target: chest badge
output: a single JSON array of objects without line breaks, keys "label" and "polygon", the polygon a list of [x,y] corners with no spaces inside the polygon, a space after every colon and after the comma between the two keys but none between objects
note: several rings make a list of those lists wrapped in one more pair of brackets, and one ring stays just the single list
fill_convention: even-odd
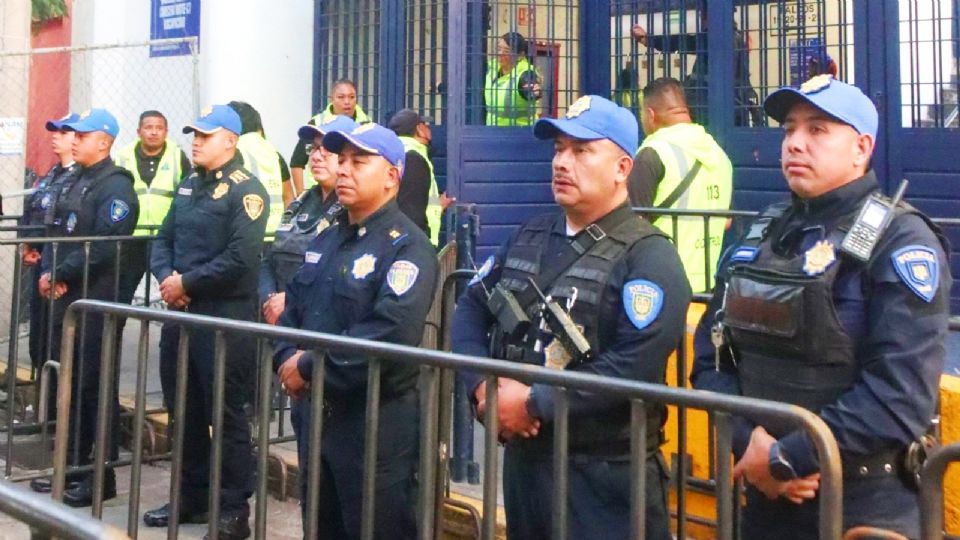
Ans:
[{"label": "chest badge", "polygon": [[820,240],[812,247],[805,252],[803,270],[808,276],[814,276],[822,274],[832,263],[836,261],[836,254],[834,246],[829,240]]},{"label": "chest badge", "polygon": [[212,199],[217,200],[221,198],[228,193],[229,189],[229,184],[225,182],[222,182],[217,185],[212,194]]},{"label": "chest badge", "polygon": [[42,197],[40,204],[41,209],[45,210],[49,208],[51,200],[51,195],[48,193]]},{"label": "chest badge", "polygon": [[76,227],[77,221],[77,217],[76,213],[70,213],[66,222],[66,230],[68,233],[72,233]]},{"label": "chest badge", "polygon": [[351,272],[354,278],[359,280],[364,278],[374,271],[377,258],[371,254],[367,253],[354,260]]},{"label": "chest badge", "polygon": [[329,220],[325,217],[321,219],[320,219],[317,225],[316,230],[317,234],[321,233],[322,232],[330,226],[330,224]]}]

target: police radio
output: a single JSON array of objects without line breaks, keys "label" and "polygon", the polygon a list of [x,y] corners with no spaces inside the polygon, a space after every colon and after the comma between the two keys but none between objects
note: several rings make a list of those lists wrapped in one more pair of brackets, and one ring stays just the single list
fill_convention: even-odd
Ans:
[{"label": "police radio", "polygon": [[876,245],[892,219],[896,207],[900,202],[909,183],[906,179],[903,179],[892,200],[888,202],[885,198],[878,194],[871,195],[861,209],[852,226],[845,236],[840,247],[841,251],[863,262],[868,261]]},{"label": "police radio", "polygon": [[589,358],[592,354],[591,345],[566,311],[551,297],[545,296],[533,279],[528,277],[528,282],[539,297],[543,305],[542,314],[554,335],[554,339],[557,339],[574,362],[579,362]]}]

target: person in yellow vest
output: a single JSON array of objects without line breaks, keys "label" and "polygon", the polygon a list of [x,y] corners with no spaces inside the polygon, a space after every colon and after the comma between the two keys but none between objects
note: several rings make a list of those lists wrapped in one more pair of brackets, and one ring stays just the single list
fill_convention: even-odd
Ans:
[{"label": "person in yellow vest", "polygon": [[[732,195],[732,165],[724,151],[703,127],[693,122],[681,83],[674,78],[658,78],[643,90],[642,128],[646,135],[630,176],[629,189],[633,206],[666,208],[681,210],[728,210]],[[683,217],[678,219],[676,244],[691,286],[696,293],[712,290],[714,274],[721,252],[726,218],[710,218],[708,238],[704,238],[703,220],[698,217]],[[670,217],[650,215],[650,221],[668,235],[673,235],[673,221]],[[706,258],[705,242],[709,247],[709,262]]]},{"label": "person in yellow vest", "polygon": [[397,112],[388,123],[388,127],[398,135],[405,149],[405,165],[397,198],[401,210],[419,227],[425,232],[435,247],[439,245],[439,234],[442,223],[443,208],[432,162],[428,155],[428,148],[433,136],[429,125],[433,119],[422,116],[412,109],[406,108]]},{"label": "person in yellow vest", "polygon": [[[330,122],[338,115],[346,116],[359,124],[370,122],[371,120],[357,102],[357,88],[355,82],[344,78],[334,82],[330,92],[328,105],[309,120],[306,124],[315,126]],[[309,157],[305,149],[305,141],[298,141],[290,160],[291,175],[293,179],[292,190],[289,195],[285,192],[283,204],[287,205],[304,190],[304,179],[308,187],[313,185],[310,168],[308,166]]]},{"label": "person in yellow vest", "polygon": [[[116,161],[117,165],[128,170],[134,178],[134,188],[138,197],[140,208],[139,218],[133,234],[137,236],[148,236],[154,234],[167,214],[179,182],[192,172],[192,166],[182,149],[172,140],[168,138],[168,123],[166,117],[158,110],[147,110],[141,113],[137,130],[138,139],[119,150]],[[146,273],[149,256],[149,245],[145,242],[131,242],[123,247],[129,254],[129,261],[134,265],[129,275],[142,277]],[[155,291],[150,296],[156,300],[160,297],[155,281],[152,287]],[[141,292],[137,292],[137,298],[141,298]]]},{"label": "person in yellow vest", "polygon": [[540,77],[527,57],[528,47],[526,39],[519,32],[507,32],[500,37],[497,44],[497,59],[487,72],[484,89],[484,99],[486,111],[486,125],[499,126],[531,126],[537,117],[537,107],[536,102],[541,96]]},{"label": "person in yellow vest", "polygon": [[283,194],[285,185],[291,180],[290,172],[285,160],[276,148],[265,138],[261,117],[258,111],[246,102],[232,101],[227,104],[241,117],[242,133],[238,140],[237,148],[243,160],[243,165],[259,179],[266,189],[270,199],[268,217],[265,238],[272,240],[281,220],[285,208]]}]

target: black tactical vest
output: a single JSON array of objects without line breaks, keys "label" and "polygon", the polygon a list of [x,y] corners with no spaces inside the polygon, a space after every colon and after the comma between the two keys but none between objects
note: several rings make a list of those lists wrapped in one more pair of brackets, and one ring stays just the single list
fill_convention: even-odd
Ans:
[{"label": "black tactical vest", "polygon": [[[598,338],[599,305],[611,271],[633,245],[645,238],[662,233],[637,216],[632,216],[608,231],[555,280],[544,292],[565,307],[565,300],[572,297],[574,286],[577,290],[576,299],[570,312],[571,317],[577,325],[583,327],[583,332],[596,354],[605,350]],[[524,225],[506,255],[499,283],[521,298],[529,294],[525,292],[530,286],[528,278],[538,276],[545,267],[556,261],[543,260],[542,254],[558,218],[555,214],[535,218]],[[602,418],[579,418],[570,425],[570,452],[612,456],[622,455],[629,451],[629,408],[626,404]],[[545,362],[544,353],[533,350],[539,328],[539,299],[522,306],[532,322],[530,332],[511,341],[503,336],[493,341],[503,344],[499,356],[508,350],[513,351],[511,360],[541,365]],[[523,440],[521,444],[547,451],[552,443],[551,427],[547,426],[536,439]],[[660,408],[648,408],[648,425],[659,428],[665,418],[665,411]],[[650,428],[648,432],[647,449],[655,452],[661,441],[659,429]]]},{"label": "black tactical vest", "polygon": [[283,288],[293,277],[303,263],[304,254],[311,241],[321,232],[328,227],[336,223],[336,218],[342,209],[342,205],[338,202],[334,202],[324,211],[315,215],[301,214],[300,210],[306,197],[311,196],[309,191],[303,198],[299,198],[292,202],[283,214],[281,222],[276,231],[275,238],[272,248],[271,260],[278,284]]},{"label": "black tactical vest", "polygon": [[[778,205],[766,210],[754,225],[756,239],[749,236],[735,251],[727,268],[723,323],[727,327],[743,395],[794,404],[815,412],[834,401],[857,380],[859,373],[855,344],[841,324],[834,300],[834,284],[841,269],[856,264],[865,270],[874,262],[862,263],[842,253],[838,247],[859,213],[860,207],[841,219],[834,230],[826,231],[818,252],[808,258],[807,254],[817,247],[790,257],[778,255],[772,246],[783,234],[781,218],[786,206]],[[918,215],[940,236],[939,229],[924,216],[908,205],[902,204],[896,208],[894,217],[907,213]],[[737,252],[744,248],[757,250],[752,260],[737,260]],[[826,247],[822,242],[830,242],[834,259],[824,267]]]}]

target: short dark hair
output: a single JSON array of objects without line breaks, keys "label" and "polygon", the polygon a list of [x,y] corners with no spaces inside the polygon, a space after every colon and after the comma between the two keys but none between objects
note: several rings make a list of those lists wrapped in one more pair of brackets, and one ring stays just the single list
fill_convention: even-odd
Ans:
[{"label": "short dark hair", "polygon": [[655,101],[669,94],[673,94],[677,97],[685,104],[687,103],[683,85],[677,79],[670,77],[662,77],[656,79],[648,84],[643,90],[642,94],[645,103],[651,100]]},{"label": "short dark hair", "polygon": [[167,119],[159,110],[146,110],[141,113],[138,123],[138,128],[146,118],[161,118],[166,126],[168,123]]},{"label": "short dark hair", "polygon": [[528,52],[528,44],[526,38],[518,32],[512,31],[504,34],[500,37],[507,45],[511,52],[511,53],[525,56]]},{"label": "short dark hair", "polygon": [[241,120],[241,135],[253,132],[261,132],[263,129],[262,120],[260,114],[253,106],[248,103],[240,101],[232,101],[227,104],[237,113]]},{"label": "short dark hair", "polygon": [[335,90],[339,86],[344,85],[348,85],[352,87],[355,93],[357,91],[357,87],[353,80],[346,78],[340,78],[335,81],[331,87],[331,92]]}]

